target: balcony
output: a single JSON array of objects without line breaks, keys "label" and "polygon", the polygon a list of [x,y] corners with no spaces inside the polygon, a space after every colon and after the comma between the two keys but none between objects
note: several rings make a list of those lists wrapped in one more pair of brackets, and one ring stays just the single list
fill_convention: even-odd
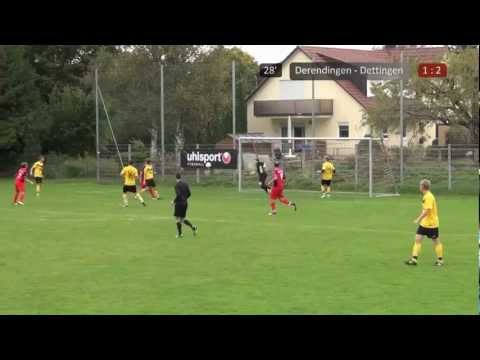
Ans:
[{"label": "balcony", "polygon": [[312,101],[313,103],[313,110],[314,116],[333,116],[333,99],[316,99],[314,100],[274,100],[254,101],[254,116],[259,117],[288,116],[312,116]]}]

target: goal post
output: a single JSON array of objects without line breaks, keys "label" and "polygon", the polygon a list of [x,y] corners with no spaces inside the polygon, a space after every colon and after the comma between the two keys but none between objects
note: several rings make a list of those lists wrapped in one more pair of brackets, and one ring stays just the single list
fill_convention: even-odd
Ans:
[{"label": "goal post", "polygon": [[332,159],[336,169],[336,173],[332,186],[332,190],[337,193],[351,193],[364,194],[370,197],[398,195],[395,173],[390,166],[390,156],[388,148],[384,145],[381,139],[368,137],[360,138],[306,137],[276,137],[240,136],[236,138],[238,145],[238,191],[259,189],[255,164],[257,156],[266,166],[268,171],[272,170],[274,160],[279,160],[286,174],[288,187],[292,190],[319,191],[321,184],[321,165],[327,155]]}]

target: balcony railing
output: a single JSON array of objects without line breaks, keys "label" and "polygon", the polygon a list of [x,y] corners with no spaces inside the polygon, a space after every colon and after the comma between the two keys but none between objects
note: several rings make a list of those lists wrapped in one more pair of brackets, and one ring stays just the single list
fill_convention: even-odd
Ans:
[{"label": "balcony railing", "polygon": [[312,116],[312,104],[313,106],[313,112],[314,116],[333,116],[333,99],[316,99],[314,100],[272,100],[254,101],[254,116],[259,117],[286,116]]}]

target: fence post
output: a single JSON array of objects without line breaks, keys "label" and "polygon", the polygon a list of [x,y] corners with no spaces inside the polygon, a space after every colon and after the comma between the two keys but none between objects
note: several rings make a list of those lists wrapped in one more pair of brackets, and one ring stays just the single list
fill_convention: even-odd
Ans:
[{"label": "fence post", "polygon": [[238,189],[240,193],[242,190],[242,183],[241,179],[242,173],[242,143],[240,138],[238,138],[238,165],[237,163],[238,170]]},{"label": "fence post", "polygon": [[[232,184],[235,185],[236,178],[237,174],[235,170],[232,170]],[[233,150],[236,150],[236,135],[233,135],[233,138],[232,142],[233,146]]]},{"label": "fence post", "polygon": [[355,191],[357,191],[358,185],[358,144],[355,144],[355,159],[354,157],[355,163],[354,175],[355,183]]},{"label": "fence post", "polygon": [[370,198],[373,197],[373,167],[372,144],[372,139],[370,136],[369,141],[369,196]]},{"label": "fence post", "polygon": [[128,144],[128,161],[132,160],[131,153],[131,144]]},{"label": "fence post", "polygon": [[99,128],[99,103],[98,82],[98,68],[96,68],[95,71],[95,98],[96,120],[96,176],[97,182],[100,182],[100,157]]},{"label": "fence post", "polygon": [[448,144],[448,190],[451,190],[452,186],[452,176],[451,159],[451,144]]},{"label": "fence post", "polygon": [[[197,167],[196,172],[196,183],[199,184],[200,182],[200,171]],[[199,148],[199,144],[196,144],[196,149],[198,150]]]},{"label": "fence post", "polygon": [[161,64],[160,69],[160,93],[161,99],[160,97],[161,115],[160,113],[161,119],[161,174],[164,181],[165,177],[165,145],[164,112],[164,66],[165,65]]},{"label": "fence post", "polygon": [[[404,145],[403,147],[404,139],[404,87],[403,76],[400,80],[400,183],[403,184],[404,176]],[[400,53],[400,58],[402,70],[404,66],[404,55],[402,50]]]}]

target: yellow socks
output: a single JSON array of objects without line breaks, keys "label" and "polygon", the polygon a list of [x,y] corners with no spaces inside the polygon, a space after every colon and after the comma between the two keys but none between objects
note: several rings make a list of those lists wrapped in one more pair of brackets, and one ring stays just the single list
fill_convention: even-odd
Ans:
[{"label": "yellow socks", "polygon": [[443,259],[443,245],[441,243],[437,243],[434,247],[435,252],[438,259]]},{"label": "yellow socks", "polygon": [[417,258],[421,250],[421,248],[422,244],[420,243],[415,242],[413,246],[412,253],[412,257]]}]

